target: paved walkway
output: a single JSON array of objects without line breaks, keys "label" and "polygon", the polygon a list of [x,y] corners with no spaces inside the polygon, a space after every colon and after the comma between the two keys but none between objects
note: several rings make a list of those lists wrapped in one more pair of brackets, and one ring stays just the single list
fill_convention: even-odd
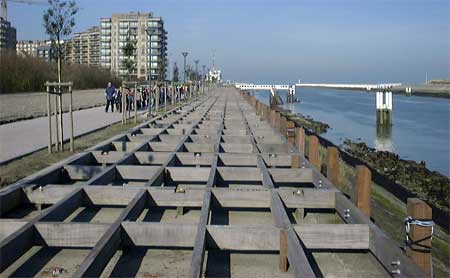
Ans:
[{"label": "paved walkway", "polygon": [[[9,160],[19,157],[46,147],[48,144],[48,117],[39,118],[0,125],[0,165]],[[99,128],[105,127],[116,122],[121,121],[121,113],[114,112],[104,113],[104,106],[74,112],[74,136],[81,135]],[[69,136],[69,118],[68,113],[64,113],[64,136],[67,140]],[[53,135],[55,139],[54,118],[53,116],[52,129]]]}]

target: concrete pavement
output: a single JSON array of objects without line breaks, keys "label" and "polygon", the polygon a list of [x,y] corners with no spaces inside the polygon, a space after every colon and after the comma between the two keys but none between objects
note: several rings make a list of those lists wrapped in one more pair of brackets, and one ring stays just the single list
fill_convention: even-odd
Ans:
[{"label": "concrete pavement", "polygon": [[[48,144],[48,117],[41,117],[35,119],[27,120],[1,125],[0,126],[0,165],[12,159],[23,156],[30,153],[46,147]],[[74,112],[74,136],[78,136],[112,124],[121,121],[121,113],[113,112],[105,113],[103,106],[77,111]],[[68,139],[70,126],[68,113],[64,113],[64,138]],[[53,139],[56,136],[54,119],[53,117],[52,125]]]}]

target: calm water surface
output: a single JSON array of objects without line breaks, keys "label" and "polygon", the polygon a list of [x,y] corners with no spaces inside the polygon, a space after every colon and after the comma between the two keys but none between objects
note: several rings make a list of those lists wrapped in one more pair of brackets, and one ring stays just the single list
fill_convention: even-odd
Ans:
[{"label": "calm water surface", "polygon": [[[293,111],[308,115],[319,121],[327,123],[332,127],[324,136],[336,144],[341,144],[345,139],[360,140],[379,150],[386,150],[399,154],[402,158],[417,161],[425,161],[429,169],[438,171],[447,176],[450,175],[450,130],[449,126],[450,118],[450,105],[449,99],[421,97],[407,97],[403,95],[393,95],[393,125],[391,129],[377,129],[375,109],[375,94],[363,92],[349,92],[340,90],[318,89],[297,89],[297,95],[300,99],[301,103],[288,104],[283,107]],[[269,92],[256,92],[255,96],[267,104],[269,100]],[[278,92],[285,102],[286,92]]]}]

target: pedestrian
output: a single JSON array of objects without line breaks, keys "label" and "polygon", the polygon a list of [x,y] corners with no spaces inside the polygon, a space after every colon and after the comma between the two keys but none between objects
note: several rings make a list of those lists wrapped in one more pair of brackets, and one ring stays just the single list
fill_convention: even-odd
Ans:
[{"label": "pedestrian", "polygon": [[138,89],[135,97],[137,97],[137,109],[140,110],[143,108],[142,99],[142,90]]},{"label": "pedestrian", "polygon": [[105,89],[106,105],[105,111],[107,114],[110,104],[111,106],[111,111],[114,112],[114,100],[115,88],[112,84],[111,82],[108,82],[106,90]]},{"label": "pedestrian", "polygon": [[115,100],[116,110],[121,113],[122,113],[122,93],[120,89],[117,89],[116,92]]}]

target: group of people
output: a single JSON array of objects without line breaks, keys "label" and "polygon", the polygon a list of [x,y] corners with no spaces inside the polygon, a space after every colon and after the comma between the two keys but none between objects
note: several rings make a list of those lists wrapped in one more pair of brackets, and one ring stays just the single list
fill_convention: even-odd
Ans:
[{"label": "group of people", "polygon": [[[106,104],[105,112],[107,113],[109,111],[109,107],[111,107],[111,112],[114,112],[114,107],[116,107],[116,111],[122,113],[122,98],[124,95],[126,106],[126,111],[134,110],[134,99],[136,96],[136,105],[138,110],[143,109],[148,107],[148,105],[154,106],[156,102],[157,94],[158,90],[160,92],[159,97],[159,103],[163,105],[165,100],[170,103],[172,100],[172,95],[170,94],[164,95],[166,92],[163,86],[155,86],[149,94],[148,88],[138,89],[136,91],[127,87],[122,87],[122,90],[117,88],[110,82],[107,85],[105,92]],[[180,100],[183,100],[187,91],[185,87],[182,86],[178,87],[174,87]]]}]

